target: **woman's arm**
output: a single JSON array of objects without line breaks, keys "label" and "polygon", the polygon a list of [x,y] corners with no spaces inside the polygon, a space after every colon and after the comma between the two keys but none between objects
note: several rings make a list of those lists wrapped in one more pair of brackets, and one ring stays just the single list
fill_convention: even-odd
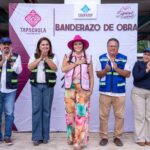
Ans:
[{"label": "woman's arm", "polygon": [[90,87],[90,95],[91,95],[93,91],[94,81],[93,67],[93,65],[94,64],[90,63],[89,68],[89,73]]},{"label": "woman's arm", "polygon": [[86,59],[77,60],[76,62],[72,63],[68,63],[68,60],[65,54],[63,61],[62,68],[61,66],[62,72],[64,72],[65,73],[69,71],[79,65],[82,64],[86,63]]},{"label": "woman's arm", "polygon": [[48,58],[47,56],[45,59],[45,61],[51,69],[56,71],[57,70],[57,66],[53,61],[53,60]]},{"label": "woman's arm", "polygon": [[36,68],[42,59],[42,57],[41,57],[37,59],[36,59],[32,62],[28,64],[28,69],[31,71]]},{"label": "woman's arm", "polygon": [[64,72],[65,73],[69,71],[78,65],[76,64],[78,63],[68,63],[68,60],[65,54],[63,61],[61,69],[63,73]]}]

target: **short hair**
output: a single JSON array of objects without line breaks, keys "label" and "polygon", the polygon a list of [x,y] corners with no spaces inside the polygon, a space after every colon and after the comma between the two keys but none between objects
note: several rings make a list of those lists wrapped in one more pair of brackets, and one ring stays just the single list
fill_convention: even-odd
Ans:
[{"label": "short hair", "polygon": [[107,42],[107,47],[108,45],[111,41],[115,41],[118,45],[119,48],[119,40],[115,38],[110,38]]}]

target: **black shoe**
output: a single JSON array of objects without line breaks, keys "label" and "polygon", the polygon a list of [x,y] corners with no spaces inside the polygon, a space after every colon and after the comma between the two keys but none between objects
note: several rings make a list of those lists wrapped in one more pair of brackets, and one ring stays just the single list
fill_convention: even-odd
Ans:
[{"label": "black shoe", "polygon": [[43,143],[46,144],[48,143],[48,140],[43,140]]},{"label": "black shoe", "polygon": [[104,138],[100,140],[102,141],[99,142],[99,145],[103,146],[107,145],[108,141],[109,140]]},{"label": "black shoe", "polygon": [[4,140],[7,145],[13,145],[13,143],[11,139],[9,138],[5,139]]},{"label": "black shoe", "polygon": [[116,146],[123,146],[123,143],[120,138],[114,138],[114,142]]},{"label": "black shoe", "polygon": [[146,144],[146,142],[136,142],[137,144],[141,146],[145,146]]},{"label": "black shoe", "polygon": [[38,140],[40,141],[33,141],[33,145],[36,146],[40,145],[42,142],[42,140]]},{"label": "black shoe", "polygon": [[2,144],[2,142],[4,141],[0,140],[0,144]]}]

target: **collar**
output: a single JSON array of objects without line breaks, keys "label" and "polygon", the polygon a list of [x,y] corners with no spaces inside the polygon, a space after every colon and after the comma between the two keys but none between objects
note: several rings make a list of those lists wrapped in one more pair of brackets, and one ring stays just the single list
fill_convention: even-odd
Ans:
[{"label": "collar", "polygon": [[73,52],[72,56],[77,57],[77,58],[84,57],[84,53],[83,52],[79,55],[74,52]]}]

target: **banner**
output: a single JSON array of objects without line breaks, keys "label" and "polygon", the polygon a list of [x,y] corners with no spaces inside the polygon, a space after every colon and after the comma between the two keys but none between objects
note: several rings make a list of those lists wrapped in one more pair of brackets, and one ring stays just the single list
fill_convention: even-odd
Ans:
[{"label": "banner", "polygon": [[[52,41],[53,51],[56,55],[59,61],[59,65],[57,75],[57,83],[55,87],[55,92],[53,102],[51,117],[51,131],[65,131],[66,129],[65,117],[64,98],[64,89],[60,87],[63,84],[61,80],[63,74],[61,71],[61,67],[64,55],[70,52],[67,46],[68,41],[72,40],[75,34],[80,34],[84,38],[89,41],[90,45],[87,51],[87,53],[92,55],[93,62],[94,68],[94,88],[93,93],[91,99],[91,106],[90,127],[91,131],[95,132],[99,131],[99,80],[96,76],[95,68],[96,62],[99,56],[107,51],[107,40],[113,37],[119,39],[120,45],[119,52],[124,54],[128,56],[128,60],[132,68],[136,60],[137,48],[137,19],[138,15],[137,4],[124,4],[107,4],[97,5],[97,17],[91,20],[87,19],[79,20],[74,18],[74,5],[54,4],[9,4],[9,12],[10,16],[9,23],[10,38],[12,39],[14,50],[21,55],[22,60],[23,64],[23,71],[19,79],[20,81],[17,99],[15,105],[15,119],[14,123],[17,130],[20,131],[31,131],[32,127],[32,110],[31,87],[29,81],[29,72],[27,68],[27,64],[31,55],[33,55],[35,51],[37,42],[41,37],[46,36]],[[133,85],[133,81],[132,76],[127,80],[126,90],[127,88],[125,115],[125,131],[133,131],[133,116],[131,98],[130,96]],[[114,123],[113,110],[109,113],[111,113],[109,120],[109,131],[112,131],[114,128]],[[88,9],[90,9],[90,5],[87,4]],[[81,8],[85,7],[83,5]]]}]

